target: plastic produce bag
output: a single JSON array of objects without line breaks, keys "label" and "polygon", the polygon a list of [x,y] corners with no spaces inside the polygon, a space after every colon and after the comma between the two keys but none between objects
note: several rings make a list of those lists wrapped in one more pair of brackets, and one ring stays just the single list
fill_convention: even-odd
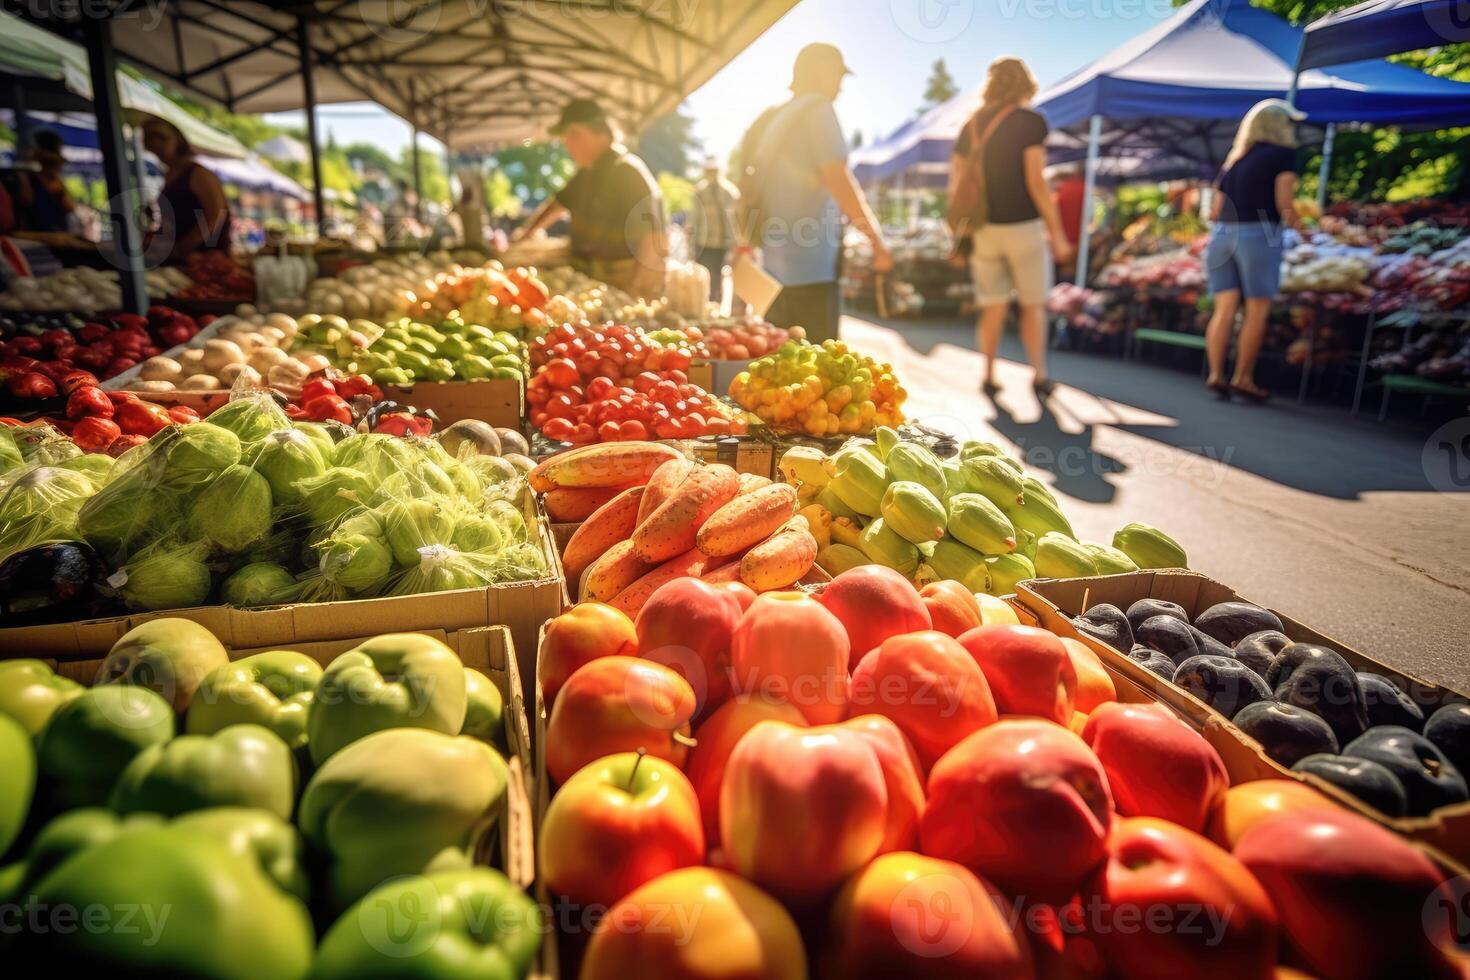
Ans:
[{"label": "plastic produce bag", "polygon": [[241,442],[233,432],[208,422],[200,422],[185,426],[170,426],[162,430],[148,441],[162,460],[159,470],[160,485],[169,490],[188,491],[210,482],[241,460]]},{"label": "plastic produce bag", "polygon": [[85,474],[55,466],[31,465],[11,473],[8,485],[0,494],[0,561],[17,552],[47,543],[71,541],[78,537],[78,512],[94,491],[92,483]]},{"label": "plastic produce bag", "polygon": [[300,481],[320,478],[328,468],[315,439],[296,429],[286,429],[268,434],[261,442],[254,460],[254,468],[268,481],[274,503],[289,512],[299,511],[304,505],[305,497],[296,485]]},{"label": "plastic produce bag", "polygon": [[0,425],[0,476],[24,464],[24,458],[11,432],[11,427],[7,425]]},{"label": "plastic produce bag", "polygon": [[364,472],[345,466],[335,466],[328,469],[319,477],[298,481],[294,488],[302,495],[307,519],[312,527],[327,528],[349,512],[371,501],[375,495],[374,483]]},{"label": "plastic produce bag", "polygon": [[190,539],[204,542],[224,553],[239,553],[268,536],[273,528],[271,485],[261,474],[246,466],[237,464],[224,471],[189,502],[186,517],[186,532]]},{"label": "plastic produce bag", "polygon": [[520,544],[505,548],[493,554],[478,552],[463,552],[445,545],[431,545],[420,549],[417,563],[399,575],[389,587],[389,595],[409,595],[479,588],[505,582],[526,581],[541,577],[546,571],[545,557],[532,545]]},{"label": "plastic produce bag", "polygon": [[281,565],[270,563],[251,563],[239,569],[226,578],[221,587],[221,598],[226,604],[246,608],[274,605],[292,601],[301,591],[297,578]]},{"label": "plastic produce bag", "polygon": [[388,500],[374,509],[382,523],[384,539],[389,547],[397,564],[404,567],[410,567],[418,563],[423,549],[437,545],[450,545],[460,518],[466,514],[463,508],[455,499],[439,494],[432,494],[424,496],[400,497]]},{"label": "plastic produce bag", "polygon": [[182,543],[176,540],[163,540],[146,547],[106,580],[130,609],[151,611],[195,607],[207,601],[212,586],[212,574],[206,562],[209,547],[202,542]]},{"label": "plastic produce bag", "polygon": [[244,445],[252,447],[259,443],[272,433],[292,428],[292,422],[270,394],[258,389],[250,389],[232,395],[230,401],[207,417],[206,422],[230,430]]},{"label": "plastic produce bag", "polygon": [[371,597],[380,595],[393,573],[394,563],[392,552],[384,537],[382,522],[374,511],[363,509],[344,518],[334,532],[316,544],[314,550],[318,556],[317,567],[302,577],[302,599],[306,601],[330,601],[353,597]]}]

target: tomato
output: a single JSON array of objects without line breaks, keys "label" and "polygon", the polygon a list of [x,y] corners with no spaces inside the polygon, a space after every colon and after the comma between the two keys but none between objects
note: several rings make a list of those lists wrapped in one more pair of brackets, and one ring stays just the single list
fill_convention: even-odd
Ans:
[{"label": "tomato", "polygon": [[572,385],[563,392],[572,400],[573,404],[582,404],[587,400],[585,390],[579,385]]},{"label": "tomato", "polygon": [[642,422],[635,420],[632,420],[622,423],[621,430],[621,438],[628,441],[639,441],[647,439],[647,430]]},{"label": "tomato", "polygon": [[634,380],[634,390],[638,392],[645,393],[652,391],[660,384],[661,380],[658,376],[652,372],[645,371],[637,376]]},{"label": "tomato", "polygon": [[680,393],[677,386],[668,381],[660,381],[650,392],[652,398],[662,404],[671,405],[680,399]]},{"label": "tomato", "polygon": [[680,422],[667,417],[660,417],[655,421],[654,430],[658,438],[663,439],[679,438],[681,427]]},{"label": "tomato", "polygon": [[570,441],[580,444],[586,444],[595,441],[596,436],[596,432],[590,424],[586,423],[579,423],[574,428]]},{"label": "tomato", "polygon": [[567,358],[556,358],[548,362],[542,370],[547,379],[547,383],[554,388],[567,388],[577,384],[581,380],[577,364]]},{"label": "tomato", "polygon": [[738,418],[730,421],[729,426],[731,435],[745,435],[748,430],[748,424],[744,418]]},{"label": "tomato", "polygon": [[603,360],[599,352],[595,350],[590,350],[576,357],[576,367],[581,375],[592,375],[598,372]]},{"label": "tomato", "polygon": [[661,370],[664,360],[665,352],[660,348],[649,348],[644,363],[645,368],[650,371],[656,372]]},{"label": "tomato", "polygon": [[608,377],[595,377],[588,384],[586,389],[587,399],[595,401],[603,401],[615,395],[619,388]]},{"label": "tomato", "polygon": [[541,430],[546,437],[551,440],[561,442],[569,441],[574,431],[574,426],[570,421],[564,418],[553,418],[546,421]]},{"label": "tomato", "polygon": [[595,373],[599,376],[612,380],[619,379],[622,375],[622,368],[616,360],[608,358],[602,358],[598,363]]},{"label": "tomato", "polygon": [[550,332],[550,336],[554,337],[558,342],[569,341],[573,339],[577,336],[576,330],[569,324],[560,324]]},{"label": "tomato", "polygon": [[530,406],[538,408],[544,406],[548,401],[551,396],[551,391],[544,387],[528,387],[527,392],[527,401]]},{"label": "tomato", "polygon": [[705,422],[705,435],[724,436],[730,434],[730,425],[728,420],[722,417],[716,416],[712,416]]},{"label": "tomato", "polygon": [[623,434],[622,427],[617,421],[608,421],[603,423],[598,427],[597,431],[600,441],[605,442],[613,442],[620,441],[626,437]]},{"label": "tomato", "polygon": [[687,351],[679,349],[666,349],[663,353],[662,364],[664,369],[682,371],[687,371],[691,362],[691,357]]},{"label": "tomato", "polygon": [[688,384],[688,375],[682,370],[670,370],[665,372],[665,377],[681,386]]},{"label": "tomato", "polygon": [[548,400],[546,404],[546,412],[550,417],[559,418],[567,418],[571,416],[575,403],[566,393],[559,393]]},{"label": "tomato", "polygon": [[545,411],[535,410],[530,413],[530,420],[533,426],[538,429],[542,429],[547,421],[550,417]]}]

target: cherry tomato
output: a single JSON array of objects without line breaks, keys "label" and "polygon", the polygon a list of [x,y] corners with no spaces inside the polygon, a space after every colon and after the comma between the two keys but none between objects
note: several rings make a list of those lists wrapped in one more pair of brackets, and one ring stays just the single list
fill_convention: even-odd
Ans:
[{"label": "cherry tomato", "polygon": [[691,362],[691,357],[687,351],[675,348],[663,350],[662,367],[668,370],[674,370],[682,372],[687,371]]},{"label": "cherry tomato", "polygon": [[566,393],[559,393],[548,400],[545,409],[548,416],[555,418],[569,418],[576,404]]},{"label": "cherry tomato", "polygon": [[596,437],[596,431],[589,423],[579,423],[574,428],[570,440],[571,442],[579,444],[586,444],[595,441]]},{"label": "cherry tomato", "polygon": [[550,418],[541,426],[541,430],[546,437],[551,440],[561,442],[569,441],[574,431],[574,425],[568,420],[564,418]]},{"label": "cherry tomato", "polygon": [[547,379],[547,383],[554,388],[567,388],[577,384],[581,379],[577,364],[567,358],[556,358],[548,362],[542,370]]},{"label": "cherry tomato", "polygon": [[597,430],[599,440],[603,442],[613,442],[620,441],[624,438],[621,425],[616,421],[606,421],[599,426]]},{"label": "cherry tomato", "polygon": [[603,401],[613,396],[617,391],[617,387],[610,378],[598,376],[592,379],[586,387],[586,395],[589,400],[596,401]]},{"label": "cherry tomato", "polygon": [[705,424],[705,434],[717,436],[722,436],[730,434],[730,421],[722,417],[715,416],[709,418]]},{"label": "cherry tomato", "polygon": [[647,430],[643,422],[636,420],[630,420],[622,423],[621,429],[622,439],[630,441],[640,441],[647,439]]}]

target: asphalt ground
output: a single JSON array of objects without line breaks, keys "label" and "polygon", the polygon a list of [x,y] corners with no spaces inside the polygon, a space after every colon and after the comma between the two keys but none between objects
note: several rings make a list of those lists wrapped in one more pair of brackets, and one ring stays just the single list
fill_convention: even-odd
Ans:
[{"label": "asphalt ground", "polygon": [[993,401],[979,391],[981,365],[972,322],[956,320],[874,322],[845,316],[841,335],[854,347],[893,364],[909,393],[908,417],[960,436],[1009,443],[1021,451],[1031,471],[1050,484],[1081,539],[1107,543],[1122,524],[1138,520],[1164,529],[1185,546],[1193,569],[1408,674],[1470,694],[1470,417],[1445,415],[1376,422],[1376,406],[1357,419],[1339,407],[1280,397],[1265,405],[1220,402],[1203,389],[1196,354],[1181,351],[1176,365],[1145,363],[1091,353],[1051,351],[1049,364],[1059,388],[1044,405],[1036,398],[1019,343],[1008,327],[996,376],[1003,388]]}]

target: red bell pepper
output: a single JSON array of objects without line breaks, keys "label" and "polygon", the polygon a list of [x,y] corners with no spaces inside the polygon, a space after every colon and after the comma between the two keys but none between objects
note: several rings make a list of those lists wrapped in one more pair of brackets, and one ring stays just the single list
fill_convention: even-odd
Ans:
[{"label": "red bell pepper", "polygon": [[162,406],[140,400],[136,400],[117,406],[114,417],[124,434],[130,434],[150,437],[166,426],[172,424],[173,420]]},{"label": "red bell pepper", "polygon": [[116,413],[113,403],[100,388],[93,386],[76,388],[69,397],[66,408],[66,417],[75,420],[90,417],[109,419]]},{"label": "red bell pepper", "polygon": [[304,408],[311,419],[317,421],[337,421],[347,425],[353,424],[353,416],[351,410],[346,401],[336,395],[323,395],[304,403]]},{"label": "red bell pepper", "polygon": [[309,405],[319,398],[338,395],[338,389],[331,381],[320,377],[315,377],[306,381],[302,387],[299,399],[302,405]]},{"label": "red bell pepper", "polygon": [[59,378],[61,391],[69,395],[82,388],[99,386],[98,378],[90,372],[79,369],[72,369]]},{"label": "red bell pepper", "polygon": [[106,449],[107,454],[115,458],[120,456],[130,449],[147,442],[147,437],[136,434],[123,434],[114,440]]},{"label": "red bell pepper", "polygon": [[169,415],[173,421],[179,424],[188,424],[199,421],[201,417],[193,408],[185,405],[176,405],[171,407],[167,410]]},{"label": "red bell pepper", "polygon": [[409,436],[426,437],[432,434],[432,421],[425,417],[411,415],[407,413],[391,413],[381,417],[373,429],[374,433],[401,436]]},{"label": "red bell pepper", "polygon": [[12,376],[9,383],[11,394],[18,398],[43,399],[56,397],[58,393],[58,388],[55,382],[44,374],[37,371],[31,371]]},{"label": "red bell pepper", "polygon": [[118,425],[109,419],[97,417],[91,417],[80,420],[72,429],[71,436],[77,446],[87,452],[106,452],[110,447],[122,434]]}]

